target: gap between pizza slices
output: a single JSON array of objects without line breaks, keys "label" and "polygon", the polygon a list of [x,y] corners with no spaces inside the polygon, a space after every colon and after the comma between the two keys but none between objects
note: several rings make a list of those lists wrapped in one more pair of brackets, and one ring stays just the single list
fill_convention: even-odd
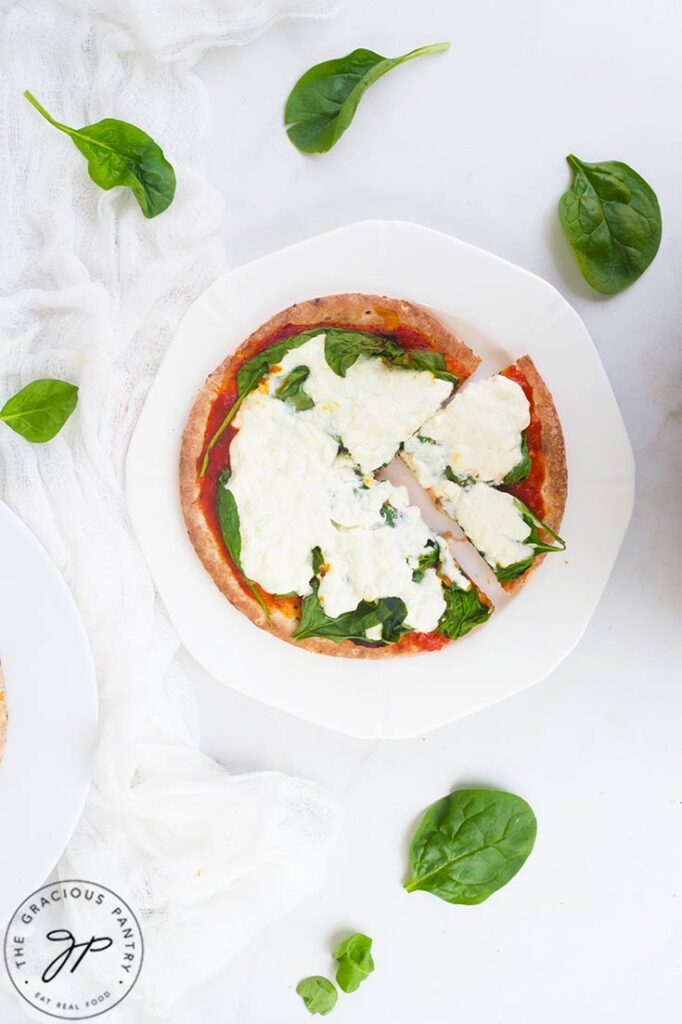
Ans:
[{"label": "gap between pizza slices", "polygon": [[490,600],[456,563],[445,538],[431,531],[403,488],[376,475],[397,454],[437,505],[458,525],[509,593],[519,588],[547,553],[566,547],[558,534],[566,502],[567,477],[563,435],[551,394],[528,355],[489,378],[466,383],[481,362],[478,356],[427,310],[408,302],[374,295],[346,294],[319,298],[291,306],[262,325],[209,376],[194,402],[183,436],[180,463],[181,501],[188,533],[199,557],[223,594],[258,626],[287,641],[315,652],[348,657],[376,658],[441,648],[486,621],[493,609]]}]

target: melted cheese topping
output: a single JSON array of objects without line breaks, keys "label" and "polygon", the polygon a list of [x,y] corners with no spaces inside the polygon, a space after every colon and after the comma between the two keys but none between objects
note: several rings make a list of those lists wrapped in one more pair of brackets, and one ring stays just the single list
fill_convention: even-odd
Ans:
[{"label": "melted cheese topping", "polygon": [[[431,373],[416,373],[419,394],[404,405],[404,417],[399,414],[403,385],[394,383],[404,375],[415,389],[413,371],[384,369],[376,376],[372,368],[379,360],[358,359],[358,371],[343,388],[344,379],[332,374],[334,385],[341,395],[328,400],[326,374],[317,357],[325,355],[321,336],[288,354],[263,387],[255,390],[246,397],[234,421],[237,431],[230,448],[231,476],[228,485],[234,496],[240,516],[241,560],[244,573],[274,595],[295,592],[303,596],[311,592],[312,548],[320,547],[326,565],[317,594],[326,613],[332,618],[356,608],[360,601],[389,597],[402,598],[407,608],[406,626],[426,633],[435,629],[446,607],[440,578],[434,568],[427,569],[417,583],[411,578],[430,542],[439,542],[410,503],[406,489],[372,478],[367,468],[392,457],[398,445],[418,425],[415,421],[436,400]],[[303,389],[318,403],[314,409],[300,411],[272,396],[284,376],[302,364],[311,368]],[[388,388],[394,404],[380,438],[371,438],[375,409],[382,388]],[[445,575],[464,590],[471,586],[444,545],[441,550]],[[352,455],[339,454],[339,436]],[[392,508],[389,522],[381,510],[388,503]],[[421,387],[421,377],[429,378],[428,387]]]},{"label": "melted cheese topping", "polygon": [[339,438],[363,473],[371,473],[391,460],[399,447],[426,419],[432,416],[452,391],[452,383],[437,378],[428,372],[391,367],[379,358],[358,358],[341,378],[327,364],[324,349],[325,334],[321,333],[299,347],[288,352],[274,374],[270,376],[269,391],[273,393],[286,375],[298,366],[307,366],[310,372],[302,388],[314,401],[315,407],[299,414],[305,419],[314,423],[323,431]]},{"label": "melted cheese topping", "polygon": [[529,403],[523,390],[517,383],[503,376],[495,375],[488,379],[472,383],[456,395],[448,406],[438,412],[420,428],[420,435],[433,439],[443,466],[449,465],[456,476],[500,484],[504,478],[522,459],[522,432],[530,423]]},{"label": "melted cheese topping", "polygon": [[442,446],[412,438],[406,444],[402,457],[415,474],[420,484],[440,500],[444,510],[456,520],[469,539],[493,568],[508,566],[529,558],[535,550],[531,545],[524,543],[532,532],[510,495],[482,482],[465,487],[450,480],[444,475],[447,462]]}]

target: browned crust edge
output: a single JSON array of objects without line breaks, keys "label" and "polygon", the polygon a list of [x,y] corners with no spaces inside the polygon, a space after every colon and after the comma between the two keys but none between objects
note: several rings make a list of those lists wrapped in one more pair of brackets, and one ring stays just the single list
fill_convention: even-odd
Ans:
[{"label": "browned crust edge", "polygon": [[270,624],[259,603],[242,588],[207,524],[198,501],[200,490],[197,474],[197,463],[203,451],[206,422],[213,404],[233,366],[240,363],[263,340],[289,324],[305,326],[341,323],[362,329],[369,327],[389,333],[401,324],[424,334],[433,342],[433,348],[453,357],[460,365],[459,384],[473,374],[481,359],[466,345],[425,309],[406,301],[371,294],[349,293],[321,297],[297,303],[278,313],[254,332],[210,374],[197,396],[190,412],[182,438],[180,458],[180,497],[188,535],[201,561],[224,596],[256,625],[271,634],[300,648],[316,653],[348,658],[379,659],[413,652],[396,644],[383,647],[365,647],[349,641],[336,642],[318,637],[296,642],[292,638],[298,621],[273,610]]},{"label": "browned crust edge", "polygon": [[6,704],[4,684],[4,677],[2,668],[0,665],[0,763],[2,760],[6,744],[8,721],[8,716]]},{"label": "browned crust edge", "polygon": [[[512,364],[524,375],[532,391],[534,408],[541,425],[542,451],[545,463],[545,476],[541,491],[545,509],[544,520],[555,532],[559,532],[563,518],[568,494],[568,479],[564,437],[557,411],[550,391],[530,356],[525,354]],[[535,558],[527,571],[516,579],[500,584],[507,593],[512,593],[519,589],[544,560],[546,553]]]}]

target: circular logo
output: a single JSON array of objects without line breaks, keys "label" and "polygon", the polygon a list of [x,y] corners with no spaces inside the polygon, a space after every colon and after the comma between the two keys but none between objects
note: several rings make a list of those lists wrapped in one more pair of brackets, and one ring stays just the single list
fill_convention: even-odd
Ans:
[{"label": "circular logo", "polygon": [[4,956],[10,978],[19,995],[33,1007],[50,1016],[66,1020],[83,1020],[107,1012],[122,1001],[137,981],[143,961],[143,941],[139,923],[127,903],[109,889],[96,883],[80,880],[65,880],[44,886],[26,898],[10,919],[5,935]]}]

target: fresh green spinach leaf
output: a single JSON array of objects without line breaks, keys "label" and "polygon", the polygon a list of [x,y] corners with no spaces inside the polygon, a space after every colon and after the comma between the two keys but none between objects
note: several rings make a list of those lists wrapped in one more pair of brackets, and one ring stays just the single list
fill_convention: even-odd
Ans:
[{"label": "fresh green spinach leaf", "polygon": [[492,608],[482,602],[475,587],[472,585],[469,590],[461,590],[453,584],[449,585],[443,584],[443,595],[446,602],[446,609],[439,622],[437,631],[452,640],[456,640],[487,619],[492,612]]},{"label": "fresh green spinach leaf", "polygon": [[293,406],[296,410],[303,411],[314,407],[314,400],[301,388],[309,376],[310,370],[308,366],[302,365],[293,369],[279,386],[275,393],[275,397]]},{"label": "fresh green spinach leaf", "polygon": [[301,151],[307,153],[320,153],[329,151],[350,125],[359,103],[367,88],[390,70],[416,57],[449,49],[449,42],[444,42],[418,48],[396,58],[386,58],[368,49],[356,49],[344,57],[323,62],[310,68],[295,84],[286,102],[284,116],[287,133],[293,144]]},{"label": "fresh green spinach leaf", "polygon": [[23,437],[33,443],[43,443],[52,439],[62,428],[76,407],[78,399],[78,387],[60,379],[45,378],[33,381],[9,398],[0,411],[0,420]]},{"label": "fresh green spinach leaf", "polygon": [[[397,641],[401,635],[410,631],[403,624],[407,614],[407,608],[400,598],[384,598],[373,601],[361,601],[354,610],[342,614],[335,618],[328,617],[320,602],[318,594],[319,580],[313,579],[313,591],[302,599],[301,620],[293,639],[298,641],[316,636],[324,637],[339,642],[350,640],[369,646],[380,646]],[[375,641],[367,639],[366,631],[378,625],[382,626],[382,639]]]},{"label": "fresh green spinach leaf", "polygon": [[491,789],[462,789],[451,793],[428,808],[413,838],[409,855],[410,876],[404,887],[410,892],[418,890],[427,891],[448,902],[471,905],[481,903],[504,885],[520,870],[533,848],[537,830],[536,818],[530,806],[521,798],[513,794]]},{"label": "fresh green spinach leaf", "polygon": [[503,480],[503,484],[509,485],[523,481],[527,478],[532,467],[532,464],[528,449],[526,434],[524,430],[522,437],[521,449],[522,455],[520,461],[506,475]]},{"label": "fresh green spinach leaf", "polygon": [[153,218],[168,208],[175,194],[176,180],[174,169],[164,156],[162,149],[151,137],[135,125],[116,119],[108,118],[76,130],[55,120],[28,90],[23,95],[49,123],[70,137],[75,145],[86,158],[91,179],[105,191],[118,186],[130,187],[145,217]]},{"label": "fresh green spinach leaf", "polygon": [[341,942],[332,952],[332,956],[339,964],[336,974],[336,981],[343,992],[350,993],[356,991],[361,983],[373,972],[375,967],[371,952],[372,944],[372,939],[361,933],[355,933],[347,939]]},{"label": "fresh green spinach leaf", "polygon": [[566,158],[574,174],[571,186],[562,196],[559,203],[559,216],[562,227],[574,252],[583,276],[594,289],[603,294],[615,294],[635,282],[652,262],[659,248],[662,232],[661,212],[656,194],[644,179],[628,165],[617,161],[586,163],[571,154]]},{"label": "fresh green spinach leaf", "polygon": [[382,358],[387,365],[403,369],[430,372],[436,377],[450,382],[456,387],[459,379],[446,369],[445,358],[442,353],[417,349],[405,349],[397,342],[384,335],[358,331],[344,331],[334,328],[328,328],[325,341],[325,358],[331,369],[339,376],[345,377],[347,371],[361,356],[365,358]]},{"label": "fresh green spinach leaf", "polygon": [[396,522],[400,514],[396,508],[388,502],[383,502],[379,512],[389,527],[395,527]]},{"label": "fresh green spinach leaf", "polygon": [[268,607],[262,595],[253,582],[245,575],[241,562],[241,544],[240,521],[238,509],[233,493],[227,486],[231,474],[229,468],[222,471],[217,480],[216,495],[216,511],[223,539],[232,560],[241,573],[249,589],[261,607],[269,623],[271,619]]},{"label": "fresh green spinach leaf", "polygon": [[326,1015],[332,1011],[337,1002],[338,994],[336,989],[332,982],[321,976],[311,976],[301,980],[297,986],[296,991],[301,997],[306,1007],[311,1014]]},{"label": "fresh green spinach leaf", "polygon": [[495,575],[500,583],[510,582],[516,579],[529,569],[533,562],[536,556],[534,554],[526,559],[505,567],[499,567],[495,569]]},{"label": "fresh green spinach leaf", "polygon": [[[528,558],[504,567],[499,567],[494,570],[499,583],[511,582],[523,574],[532,564],[535,558],[541,553],[564,551],[566,547],[564,540],[546,524],[542,521],[522,502],[514,497],[514,504],[531,530],[528,538],[522,542],[533,547],[534,553]],[[543,533],[553,539],[556,543],[550,544],[546,543],[542,537]]]},{"label": "fresh green spinach leaf", "polygon": [[416,438],[420,443],[424,444],[428,444],[435,445],[439,443],[434,439],[425,435],[417,434]]}]

